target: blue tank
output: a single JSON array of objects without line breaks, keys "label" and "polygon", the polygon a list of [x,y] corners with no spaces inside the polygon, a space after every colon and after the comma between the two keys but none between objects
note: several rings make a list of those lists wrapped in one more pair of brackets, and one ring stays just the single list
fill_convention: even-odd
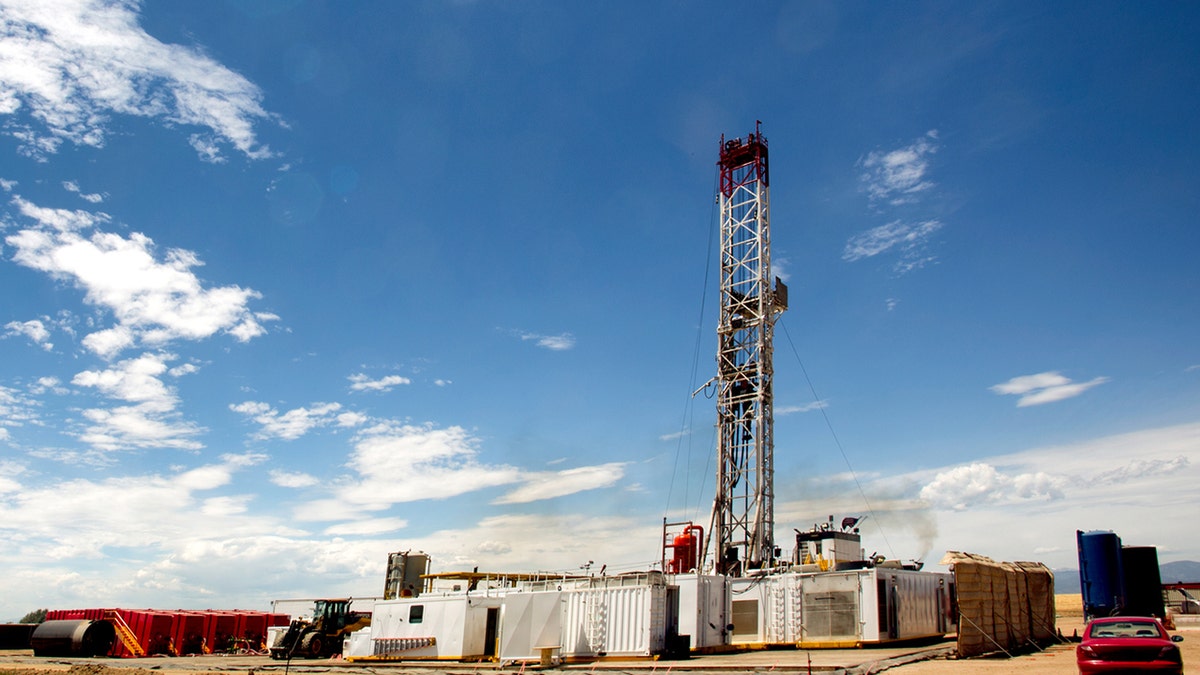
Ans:
[{"label": "blue tank", "polygon": [[1125,605],[1125,595],[1121,539],[1112,531],[1095,531],[1087,532],[1077,531],[1080,581],[1085,619],[1101,616],[1108,616],[1120,613]]}]

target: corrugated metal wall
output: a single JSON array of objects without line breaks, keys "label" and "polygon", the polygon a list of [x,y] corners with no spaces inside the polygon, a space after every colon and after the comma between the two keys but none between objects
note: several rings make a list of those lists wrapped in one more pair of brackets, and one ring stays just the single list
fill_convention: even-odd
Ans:
[{"label": "corrugated metal wall", "polygon": [[563,591],[562,654],[564,658],[578,657],[615,656],[647,656],[662,652],[665,646],[666,586],[657,585]]}]

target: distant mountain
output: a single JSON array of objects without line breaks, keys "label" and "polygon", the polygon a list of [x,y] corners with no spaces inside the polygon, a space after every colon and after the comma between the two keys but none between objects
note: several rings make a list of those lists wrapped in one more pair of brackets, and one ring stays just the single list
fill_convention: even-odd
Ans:
[{"label": "distant mountain", "polygon": [[1200,583],[1200,562],[1194,561],[1176,561],[1171,563],[1160,564],[1160,575],[1163,583]]},{"label": "distant mountain", "polygon": [[[1168,563],[1160,564],[1160,575],[1163,583],[1200,583],[1200,562],[1194,561],[1175,561]],[[1078,569],[1059,569],[1053,570],[1055,578],[1055,594],[1072,594],[1081,592],[1079,573]]]}]

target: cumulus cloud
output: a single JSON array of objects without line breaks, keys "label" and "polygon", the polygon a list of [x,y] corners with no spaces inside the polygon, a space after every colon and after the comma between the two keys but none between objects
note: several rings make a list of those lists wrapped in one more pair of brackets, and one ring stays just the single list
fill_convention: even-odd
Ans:
[{"label": "cumulus cloud", "polygon": [[1077,383],[1055,371],[1046,371],[1038,374],[1014,377],[1006,382],[992,386],[988,389],[999,395],[1019,395],[1017,406],[1022,407],[1038,405],[1063,400],[1077,396],[1092,388],[1109,381],[1108,377],[1097,377],[1087,382]]},{"label": "cumulus cloud", "polygon": [[42,320],[34,319],[22,322],[14,321],[5,324],[5,337],[14,336],[24,336],[46,351],[51,351],[54,345],[49,340],[51,335]]},{"label": "cumulus cloud", "polygon": [[990,464],[978,462],[940,472],[920,490],[920,498],[934,507],[955,510],[964,510],[980,504],[1020,500],[1048,500],[1062,498],[1064,479],[1041,472],[1006,475]]},{"label": "cumulus cloud", "polygon": [[126,360],[100,370],[85,370],[75,375],[71,383],[77,386],[94,389],[104,396],[128,403],[111,408],[86,408],[82,414],[89,423],[84,431],[78,434],[79,439],[97,450],[106,451],[140,448],[169,448],[195,450],[204,446],[194,438],[205,430],[184,418],[177,410],[178,398],[174,390],[160,379],[168,370],[167,362],[176,358],[173,354],[157,353]]},{"label": "cumulus cloud", "polygon": [[284,440],[296,440],[314,429],[339,424],[339,412],[342,406],[337,403],[317,403],[309,407],[296,408],[282,413],[263,402],[246,401],[240,404],[230,405],[230,409],[248,417],[261,426],[260,432],[255,436],[261,439],[278,438]]},{"label": "cumulus cloud", "polygon": [[261,104],[262,94],[254,84],[195,48],[161,43],[138,26],[137,3],[131,1],[65,0],[56,3],[11,1],[0,4],[0,114],[13,116],[6,128],[20,142],[21,153],[41,160],[58,151],[63,142],[102,148],[108,135],[111,116],[124,115],[160,120],[167,124],[203,128],[191,141],[203,160],[221,161],[220,145],[229,144],[250,158],[268,157],[272,153],[256,139],[254,124],[270,117]]},{"label": "cumulus cloud", "polygon": [[624,476],[625,463],[609,463],[601,465],[583,467],[553,472],[542,472],[526,476],[523,485],[499,498],[493,503],[500,504],[516,504],[555,498],[589,490],[612,486]]},{"label": "cumulus cloud", "polygon": [[153,241],[138,232],[126,237],[97,229],[111,218],[107,214],[40,207],[16,196],[12,201],[21,214],[35,223],[5,238],[15,251],[13,261],[72,283],[85,293],[85,302],[111,311],[118,324],[96,331],[83,338],[84,346],[107,359],[136,344],[161,345],[176,339],[200,340],[222,331],[244,342],[265,332],[261,322],[275,317],[250,312],[248,302],[261,296],[255,291],[235,286],[206,288],[192,270],[203,263],[190,251],[174,248],[159,256]]},{"label": "cumulus cloud", "polygon": [[397,386],[412,384],[409,378],[397,375],[386,376],[377,380],[373,380],[367,375],[363,373],[359,373],[348,377],[351,383],[351,391],[374,391],[385,392],[390,391]]},{"label": "cumulus cloud", "polygon": [[931,130],[908,146],[888,151],[873,151],[858,162],[864,171],[859,177],[872,201],[885,201],[893,205],[909,203],[915,200],[919,194],[933,187],[934,183],[927,178],[929,156],[937,152],[937,130]]}]

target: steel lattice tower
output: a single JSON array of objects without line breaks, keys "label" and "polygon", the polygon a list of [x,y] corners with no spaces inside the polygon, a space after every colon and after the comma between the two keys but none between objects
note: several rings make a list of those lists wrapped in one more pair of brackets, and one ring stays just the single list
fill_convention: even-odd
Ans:
[{"label": "steel lattice tower", "polygon": [[772,359],[774,324],[787,305],[787,287],[777,278],[772,286],[770,250],[768,144],[757,128],[744,139],[720,140],[720,311],[717,384],[718,464],[717,487],[712,524],[714,568],[719,573],[739,575],[750,569],[771,566],[776,556],[773,535],[773,366]]}]

